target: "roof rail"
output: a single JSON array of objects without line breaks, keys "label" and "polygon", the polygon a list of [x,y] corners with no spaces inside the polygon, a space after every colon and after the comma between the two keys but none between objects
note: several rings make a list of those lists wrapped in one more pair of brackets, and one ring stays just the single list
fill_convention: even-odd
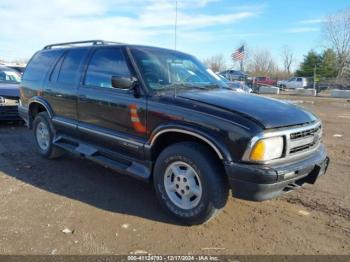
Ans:
[{"label": "roof rail", "polygon": [[99,45],[116,44],[121,44],[123,43],[109,41],[101,40],[88,40],[84,41],[77,41],[73,42],[59,43],[48,45],[47,45],[42,49],[52,49],[53,47],[66,46],[71,46],[84,44]]}]

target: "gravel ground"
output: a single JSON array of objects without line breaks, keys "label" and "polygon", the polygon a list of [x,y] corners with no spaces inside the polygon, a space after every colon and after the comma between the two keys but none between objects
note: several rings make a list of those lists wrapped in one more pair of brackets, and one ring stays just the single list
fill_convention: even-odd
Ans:
[{"label": "gravel ground", "polygon": [[249,202],[230,198],[226,207],[220,215],[206,225],[191,227],[181,226],[161,209],[156,199],[151,185],[121,175],[88,161],[68,155],[58,160],[48,161],[35,154],[32,132],[19,124],[7,123],[0,123],[0,254],[144,254],[236,254],[350,254],[350,101],[339,99],[295,97],[283,97],[311,110],[321,117],[324,124],[324,140],[331,158],[331,163],[327,175],[321,178],[315,186],[309,186],[276,199],[259,203]]}]

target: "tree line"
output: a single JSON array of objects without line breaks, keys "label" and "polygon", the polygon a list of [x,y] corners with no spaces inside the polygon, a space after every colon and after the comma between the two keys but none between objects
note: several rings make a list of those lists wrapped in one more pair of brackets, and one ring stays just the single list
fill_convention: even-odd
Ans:
[{"label": "tree line", "polygon": [[[343,10],[327,17],[323,23],[322,28],[323,51],[319,52],[311,50],[305,55],[302,61],[295,71],[292,70],[296,63],[294,51],[287,45],[281,47],[280,56],[281,63],[277,63],[269,50],[263,49],[251,49],[245,44],[245,51],[244,68],[246,72],[253,76],[269,76],[278,79],[287,78],[292,76],[313,77],[315,72],[318,78],[333,78],[350,77],[350,10]],[[215,55],[203,61],[215,72],[219,72],[228,69],[224,55]]]}]

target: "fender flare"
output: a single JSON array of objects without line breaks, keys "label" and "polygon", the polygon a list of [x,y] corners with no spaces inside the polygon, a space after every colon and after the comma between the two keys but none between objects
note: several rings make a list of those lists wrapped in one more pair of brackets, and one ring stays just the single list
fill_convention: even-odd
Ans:
[{"label": "fender flare", "polygon": [[36,96],[30,99],[28,103],[28,112],[30,115],[30,109],[32,104],[37,103],[41,105],[45,108],[48,113],[51,119],[54,115],[54,113],[51,107],[48,102],[44,99],[40,97]]},{"label": "fender flare", "polygon": [[171,132],[178,133],[186,134],[197,138],[203,141],[215,151],[220,160],[231,162],[232,160],[231,156],[227,148],[221,139],[216,136],[212,135],[200,128],[196,128],[187,126],[179,125],[166,125],[168,126],[159,127],[154,130],[151,134],[149,139],[145,145],[145,147],[151,149],[159,137],[163,134]]}]

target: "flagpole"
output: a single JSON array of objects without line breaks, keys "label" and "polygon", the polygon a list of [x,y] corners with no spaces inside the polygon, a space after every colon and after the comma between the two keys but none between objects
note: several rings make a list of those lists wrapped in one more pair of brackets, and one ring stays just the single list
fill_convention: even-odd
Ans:
[{"label": "flagpole", "polygon": [[[241,70],[242,74],[244,70],[243,65],[244,57],[246,56],[243,56],[241,60],[241,65],[240,63]],[[243,46],[243,52],[245,52],[244,48],[245,49],[244,44],[243,43],[242,48]]]}]

